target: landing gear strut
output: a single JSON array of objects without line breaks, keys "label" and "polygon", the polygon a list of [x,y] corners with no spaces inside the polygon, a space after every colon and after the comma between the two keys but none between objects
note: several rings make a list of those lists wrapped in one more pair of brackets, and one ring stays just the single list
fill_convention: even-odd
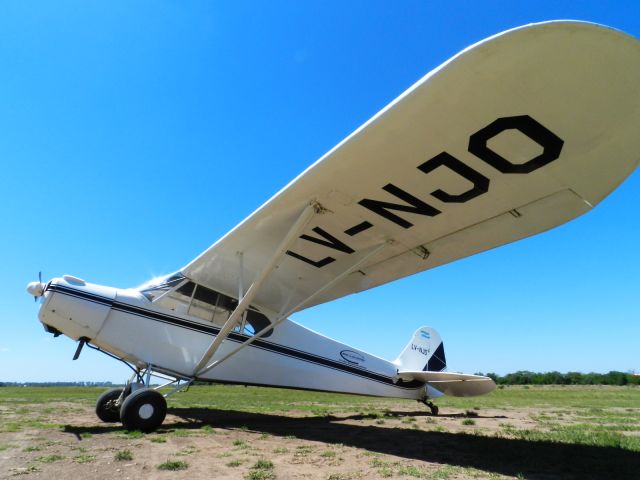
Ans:
[{"label": "landing gear strut", "polygon": [[418,400],[422,403],[429,407],[432,416],[437,416],[439,412],[439,409],[437,405],[430,401],[425,398],[426,399]]}]

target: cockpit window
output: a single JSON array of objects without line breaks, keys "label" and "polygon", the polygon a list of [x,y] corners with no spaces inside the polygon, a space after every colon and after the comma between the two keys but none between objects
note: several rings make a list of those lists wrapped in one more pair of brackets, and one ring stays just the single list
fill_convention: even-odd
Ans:
[{"label": "cockpit window", "polygon": [[[237,300],[203,286],[194,284],[193,282],[188,282],[176,290],[177,292],[190,297],[197,301],[212,307],[220,308],[231,311],[235,309],[238,303]],[[194,288],[196,289],[194,294]]]},{"label": "cockpit window", "polygon": [[[237,300],[224,294],[195,283],[178,274],[167,278],[159,284],[140,291],[152,301],[157,300],[165,307],[179,313],[190,315],[209,321],[218,326],[222,326],[239,304]],[[253,335],[268,327],[271,323],[267,316],[259,312],[257,308],[251,306],[244,313],[240,322],[234,331],[248,335]],[[268,337],[274,332],[271,328],[261,337]],[[172,289],[176,288],[173,292],[163,295]]]}]

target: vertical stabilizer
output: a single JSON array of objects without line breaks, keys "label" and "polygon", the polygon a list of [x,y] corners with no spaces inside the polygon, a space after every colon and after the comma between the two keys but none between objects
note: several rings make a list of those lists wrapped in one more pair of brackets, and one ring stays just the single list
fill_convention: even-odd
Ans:
[{"label": "vertical stabilizer", "polygon": [[437,331],[430,327],[420,327],[414,334],[412,338],[400,355],[393,363],[397,365],[400,371],[443,371],[446,367],[446,361],[442,339]]}]

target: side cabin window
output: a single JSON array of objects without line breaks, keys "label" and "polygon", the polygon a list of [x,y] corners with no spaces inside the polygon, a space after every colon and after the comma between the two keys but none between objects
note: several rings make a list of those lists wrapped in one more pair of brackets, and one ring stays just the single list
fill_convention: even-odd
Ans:
[{"label": "side cabin window", "polygon": [[[191,315],[211,322],[221,328],[238,305],[238,300],[193,282],[188,281],[169,294],[161,300],[161,304],[179,313]],[[234,331],[251,336],[267,327],[271,324],[270,320],[251,305],[243,314],[241,319]],[[270,328],[262,337],[268,337],[274,332]]]}]

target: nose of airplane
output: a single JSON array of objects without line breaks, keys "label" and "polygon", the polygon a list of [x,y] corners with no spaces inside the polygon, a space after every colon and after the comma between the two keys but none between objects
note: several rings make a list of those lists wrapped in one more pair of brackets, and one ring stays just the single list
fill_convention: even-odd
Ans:
[{"label": "nose of airplane", "polygon": [[43,295],[44,291],[44,285],[42,282],[36,281],[32,281],[34,282],[30,282],[27,286],[27,292],[35,298],[40,297]]}]

